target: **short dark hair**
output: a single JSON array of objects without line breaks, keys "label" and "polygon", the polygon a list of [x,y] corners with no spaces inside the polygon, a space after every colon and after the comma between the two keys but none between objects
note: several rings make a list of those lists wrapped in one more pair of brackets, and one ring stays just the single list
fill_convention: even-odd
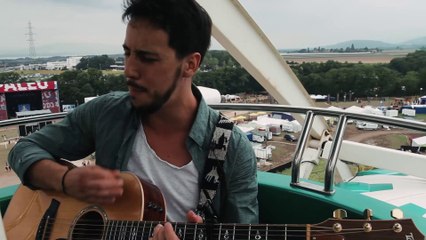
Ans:
[{"label": "short dark hair", "polygon": [[210,17],[203,7],[202,7],[194,0],[124,0],[124,12],[122,16],[123,21],[127,20],[129,21],[141,19],[148,21],[155,26],[165,31],[169,37],[169,46],[175,50],[178,58],[181,59],[191,53],[200,52],[202,61],[210,45],[211,31],[212,22]]}]

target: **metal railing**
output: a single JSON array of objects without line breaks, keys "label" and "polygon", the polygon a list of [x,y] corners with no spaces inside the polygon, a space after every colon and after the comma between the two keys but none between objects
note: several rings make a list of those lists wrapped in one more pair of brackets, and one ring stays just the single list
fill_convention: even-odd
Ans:
[{"label": "metal railing", "polygon": [[36,122],[47,121],[56,120],[64,118],[68,113],[66,112],[61,112],[59,113],[55,113],[39,115],[27,117],[9,119],[0,121],[0,128],[2,127],[6,127],[16,125],[32,123]]},{"label": "metal railing", "polygon": [[[305,119],[298,143],[297,143],[292,164],[292,176],[291,185],[297,187],[311,190],[329,195],[334,193],[334,174],[339,157],[347,122],[351,120],[370,122],[418,131],[426,132],[426,123],[412,120],[369,114],[348,112],[341,110],[336,110],[320,108],[297,107],[282,105],[254,104],[220,104],[211,106],[218,110],[243,111],[285,112],[290,113],[303,114]],[[320,186],[306,182],[300,182],[300,168],[302,161],[304,151],[308,145],[311,130],[316,117],[323,117],[323,116],[339,118],[333,135],[331,148],[324,174],[324,186]]]},{"label": "metal railing", "polygon": [[[294,186],[312,190],[326,194],[332,194],[334,190],[334,174],[337,163],[339,159],[339,154],[343,141],[343,137],[348,120],[353,120],[371,122],[419,131],[426,132],[426,123],[410,120],[384,116],[356,113],[320,108],[297,107],[284,105],[260,104],[232,104],[224,103],[222,104],[209,105],[213,108],[220,111],[243,111],[252,112],[256,111],[271,112],[282,112],[303,115],[304,119],[303,127],[297,144],[292,163],[292,176],[291,184]],[[320,187],[307,183],[300,182],[300,168],[302,161],[304,151],[307,146],[310,139],[310,133],[313,123],[317,117],[322,117],[324,116],[338,118],[338,122],[333,135],[331,148],[324,174],[324,186]],[[42,121],[57,120],[65,117],[67,113],[54,113],[29,117],[17,118],[8,120],[0,121],[0,127],[5,127],[15,125],[24,124]]]}]

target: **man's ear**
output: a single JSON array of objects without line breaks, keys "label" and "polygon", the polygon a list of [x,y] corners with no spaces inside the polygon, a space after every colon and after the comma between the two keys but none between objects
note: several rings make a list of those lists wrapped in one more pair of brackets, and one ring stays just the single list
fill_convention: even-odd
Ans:
[{"label": "man's ear", "polygon": [[199,67],[201,60],[201,54],[197,52],[196,52],[189,55],[184,58],[183,71],[183,77],[191,77],[195,74]]}]

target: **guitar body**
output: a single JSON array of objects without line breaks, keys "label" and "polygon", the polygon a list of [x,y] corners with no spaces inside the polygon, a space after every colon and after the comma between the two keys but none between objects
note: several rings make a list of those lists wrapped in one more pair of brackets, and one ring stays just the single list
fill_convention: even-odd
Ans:
[{"label": "guitar body", "polygon": [[[61,193],[50,191],[42,191],[38,190],[34,191],[22,185],[18,189],[14,195],[10,203],[3,219],[8,239],[37,239],[37,233],[41,228],[43,239],[71,239],[71,232],[74,228],[75,224],[82,219],[86,221],[88,217],[101,218],[100,221],[106,222],[106,220],[132,220],[136,221],[147,220],[153,220],[164,221],[166,212],[164,199],[160,191],[154,185],[141,181],[138,177],[131,173],[121,173],[124,183],[124,191],[123,196],[116,200],[115,204],[101,205],[95,205],[85,202],[77,200]],[[40,224],[44,215],[51,205],[53,198],[59,202],[56,216],[50,220],[49,224]]]}]

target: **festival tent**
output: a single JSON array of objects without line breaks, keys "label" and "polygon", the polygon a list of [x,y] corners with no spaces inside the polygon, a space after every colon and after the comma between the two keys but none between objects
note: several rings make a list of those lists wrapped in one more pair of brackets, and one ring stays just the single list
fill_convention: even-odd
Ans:
[{"label": "festival tent", "polygon": [[426,136],[422,136],[424,137],[414,138],[413,137],[412,142],[411,146],[416,147],[425,147],[426,145]]},{"label": "festival tent", "polygon": [[382,116],[384,115],[383,111],[377,108],[374,108],[370,106],[366,106],[363,108],[364,110],[363,112],[367,114],[382,115]]}]

